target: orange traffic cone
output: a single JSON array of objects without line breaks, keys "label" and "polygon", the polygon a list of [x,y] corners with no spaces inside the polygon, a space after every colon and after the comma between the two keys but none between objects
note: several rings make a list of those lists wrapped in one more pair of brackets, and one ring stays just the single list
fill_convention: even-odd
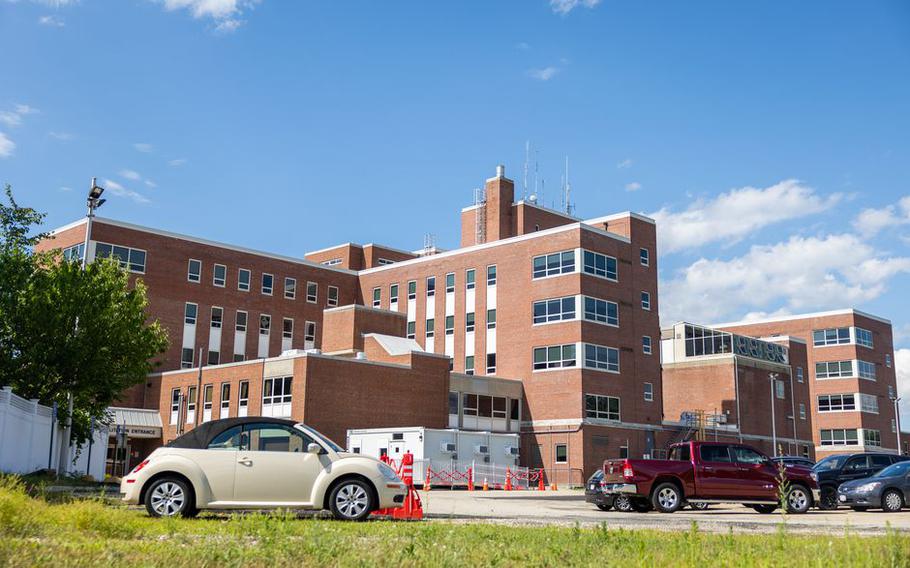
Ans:
[{"label": "orange traffic cone", "polygon": [[467,483],[467,490],[470,491],[475,491],[473,473],[473,468],[469,468],[468,470]]},{"label": "orange traffic cone", "polygon": [[550,487],[551,491],[556,491],[558,490],[558,486],[555,480],[554,480]]},{"label": "orange traffic cone", "polygon": [[426,491],[430,491],[431,489],[431,477],[432,471],[430,467],[428,465],[425,476],[424,490]]},{"label": "orange traffic cone", "polygon": [[484,478],[484,480],[482,488],[483,491],[488,491],[489,489],[488,483],[486,478]]},{"label": "orange traffic cone", "polygon": [[511,491],[512,489],[511,475],[510,468],[507,467],[506,473],[505,488],[506,491]]},{"label": "orange traffic cone", "polygon": [[538,481],[538,490],[540,491],[544,491],[545,489],[543,470],[539,470],[538,473],[539,474]]}]

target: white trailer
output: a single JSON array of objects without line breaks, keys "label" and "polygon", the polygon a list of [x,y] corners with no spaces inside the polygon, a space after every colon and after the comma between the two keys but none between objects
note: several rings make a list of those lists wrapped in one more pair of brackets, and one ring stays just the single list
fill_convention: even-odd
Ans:
[{"label": "white trailer", "polygon": [[[436,429],[421,427],[402,427],[383,429],[352,429],[347,432],[347,450],[378,458],[385,454],[397,464],[408,450],[415,458],[414,477],[415,484],[424,485],[427,467],[440,474],[432,478],[432,485],[466,485],[468,468],[492,478],[489,483],[503,484],[506,468],[513,474],[525,469],[519,467],[519,434],[468,431],[453,429]],[[483,479],[475,475],[474,483],[479,486],[483,483]]]}]

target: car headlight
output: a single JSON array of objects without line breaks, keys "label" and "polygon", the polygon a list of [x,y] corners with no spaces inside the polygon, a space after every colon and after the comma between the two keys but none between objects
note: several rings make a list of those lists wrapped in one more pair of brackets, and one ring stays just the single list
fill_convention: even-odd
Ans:
[{"label": "car headlight", "polygon": [[388,465],[383,463],[377,464],[377,468],[381,475],[386,479],[392,482],[402,483],[401,480],[395,471]]},{"label": "car headlight", "polygon": [[880,486],[880,482],[869,482],[871,483],[866,483],[857,487],[856,487],[855,491],[859,493],[863,493],[872,492]]},{"label": "car headlight", "polygon": [[810,471],[810,477],[813,481],[818,482],[818,476],[817,472],[812,471],[811,473]]}]

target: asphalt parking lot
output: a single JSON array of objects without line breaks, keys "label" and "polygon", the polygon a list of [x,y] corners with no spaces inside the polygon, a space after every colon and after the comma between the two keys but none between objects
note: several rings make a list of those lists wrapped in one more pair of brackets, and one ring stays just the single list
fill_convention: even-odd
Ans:
[{"label": "asphalt parking lot", "polygon": [[[646,528],[666,530],[688,530],[695,520],[700,530],[716,532],[773,532],[778,530],[783,517],[779,513],[764,515],[740,505],[713,505],[706,511],[683,510],[672,514],[601,511],[591,504],[585,503],[582,491],[568,490],[538,492],[534,491],[476,491],[472,492],[438,489],[428,492],[420,491],[426,517],[431,520],[447,520],[459,522],[486,522],[516,525],[565,525],[598,526],[602,523],[615,528]],[[833,534],[843,535],[845,531],[861,535],[883,535],[889,528],[910,534],[910,510],[889,514],[878,511],[859,513],[846,508],[828,512],[812,509],[804,515],[786,515],[787,530],[794,532]]]}]

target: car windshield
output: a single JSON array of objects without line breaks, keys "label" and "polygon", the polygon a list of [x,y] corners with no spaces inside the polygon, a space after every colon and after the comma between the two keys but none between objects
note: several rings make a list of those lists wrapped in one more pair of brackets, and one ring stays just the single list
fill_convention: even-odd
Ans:
[{"label": "car windshield", "polygon": [[595,482],[603,478],[604,474],[603,469],[598,469],[600,470],[595,471],[593,475],[589,478],[589,482]]},{"label": "car windshield", "polygon": [[896,463],[882,470],[872,477],[885,477],[900,476],[904,475],[910,471],[910,461],[906,461],[902,462]]},{"label": "car windshield", "polygon": [[[307,426],[306,429],[307,432],[317,438],[323,445],[327,446],[331,449],[336,452],[345,452],[345,450],[339,446],[330,439],[324,435],[312,428]],[[302,424],[297,426],[303,426]]]},{"label": "car windshield", "polygon": [[844,462],[849,456],[838,455],[836,456],[830,456],[823,459],[814,465],[812,469],[817,472],[822,471],[828,471],[840,469]]}]

